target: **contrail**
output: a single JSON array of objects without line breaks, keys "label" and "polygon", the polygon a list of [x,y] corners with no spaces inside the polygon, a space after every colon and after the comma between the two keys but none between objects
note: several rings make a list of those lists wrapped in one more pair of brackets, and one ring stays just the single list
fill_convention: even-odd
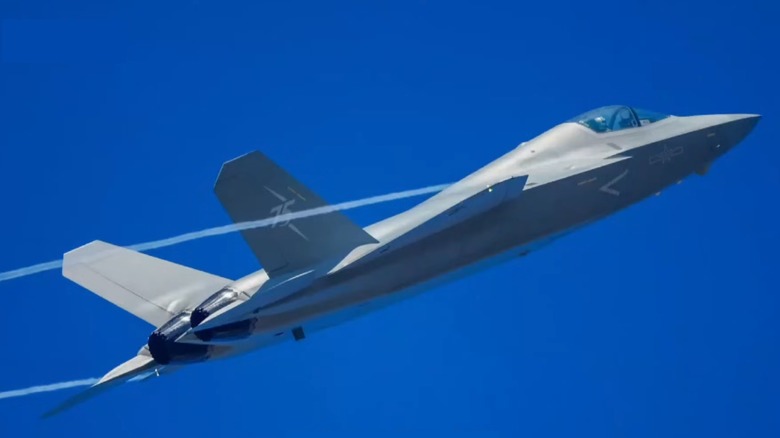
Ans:
[{"label": "contrail", "polygon": [[0,273],[0,281],[4,281],[15,278],[22,277],[46,271],[56,269],[62,267],[62,260],[56,260],[26,267]]},{"label": "contrail", "polygon": [[89,386],[98,382],[99,378],[90,378],[88,379],[83,379],[63,382],[45,385],[34,386],[22,389],[0,392],[0,399],[20,397],[43,392],[49,392],[81,386]]},{"label": "contrail", "polygon": [[[390,193],[301,211],[284,214],[260,220],[215,227],[158,240],[131,245],[126,248],[141,251],[145,251],[170,246],[189,241],[203,238],[231,233],[248,229],[263,227],[292,220],[376,204],[439,192],[451,184],[440,184],[416,189]],[[0,282],[60,268],[62,267],[62,260],[60,259],[4,272],[0,272]]]}]

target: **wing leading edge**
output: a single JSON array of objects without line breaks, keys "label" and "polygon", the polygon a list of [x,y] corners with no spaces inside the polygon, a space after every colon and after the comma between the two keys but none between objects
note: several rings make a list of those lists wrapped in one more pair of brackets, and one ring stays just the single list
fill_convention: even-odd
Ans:
[{"label": "wing leading edge", "polygon": [[199,304],[209,296],[231,282],[231,280],[100,241],[95,241],[64,254],[62,272],[65,277],[134,315],[157,327],[161,326],[182,310]]},{"label": "wing leading edge", "polygon": [[143,374],[158,373],[157,368],[159,366],[144,348],[138,355],[113,369],[92,386],[86,390],[75,395],[53,409],[43,414],[42,418],[48,418],[63,412],[94,397],[99,395],[112,388],[135,378],[147,377]]}]

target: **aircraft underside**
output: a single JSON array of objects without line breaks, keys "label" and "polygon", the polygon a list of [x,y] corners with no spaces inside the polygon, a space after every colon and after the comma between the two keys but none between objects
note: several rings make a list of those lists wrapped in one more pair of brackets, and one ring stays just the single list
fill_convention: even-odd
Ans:
[{"label": "aircraft underside", "polygon": [[113,385],[132,379],[164,374],[186,364],[232,356],[288,339],[302,340],[310,332],[354,318],[471,273],[530,252],[571,231],[646,198],[696,172],[703,174],[712,162],[743,139],[755,125],[759,116],[741,115],[670,117],[624,107],[604,107],[563,123],[500,158],[409,211],[362,229],[262,154],[254,152],[224,164],[214,190],[234,222],[259,224],[242,229],[243,237],[265,269],[234,281],[96,240],[64,255],[63,275],[156,327],[136,357],[109,372],[95,386],[49,413],[58,413]]},{"label": "aircraft underside", "polygon": [[616,155],[629,158],[543,185],[527,188],[514,198],[504,200],[488,210],[457,224],[399,247],[389,249],[364,262],[358,260],[348,267],[318,279],[315,283],[265,307],[249,309],[246,319],[207,330],[209,342],[222,344],[240,341],[250,336],[278,337],[299,328],[307,332],[338,323],[409,297],[429,289],[429,283],[440,284],[437,277],[458,277],[460,271],[474,272],[473,266],[486,267],[519,256],[524,256],[570,230],[617,211],[654,194],[694,172],[705,154],[692,154],[662,163],[653,158],[667,150],[684,150],[698,136],[692,133],[625,153],[616,150]]}]

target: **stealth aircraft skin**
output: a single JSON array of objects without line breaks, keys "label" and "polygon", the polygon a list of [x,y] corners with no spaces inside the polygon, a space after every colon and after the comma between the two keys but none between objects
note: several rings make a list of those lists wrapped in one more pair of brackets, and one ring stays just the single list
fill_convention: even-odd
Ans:
[{"label": "stealth aircraft skin", "polygon": [[556,126],[520,146],[411,209],[362,229],[338,211],[290,220],[289,213],[328,206],[326,202],[258,151],[224,163],[215,186],[216,196],[235,223],[278,217],[271,226],[243,230],[242,235],[264,269],[234,281],[96,240],[65,254],[62,275],[156,327],[136,356],[108,373],[95,385],[47,414],[55,414],[120,383],[163,375],[188,364],[228,357],[290,339],[300,340],[313,331],[347,320],[413,295],[444,282],[506,260],[524,255],[564,234],[661,191],[693,173],[705,174],[711,163],[743,140],[755,126],[761,116],[746,114],[675,117],[623,106],[608,106],[591,111]]}]

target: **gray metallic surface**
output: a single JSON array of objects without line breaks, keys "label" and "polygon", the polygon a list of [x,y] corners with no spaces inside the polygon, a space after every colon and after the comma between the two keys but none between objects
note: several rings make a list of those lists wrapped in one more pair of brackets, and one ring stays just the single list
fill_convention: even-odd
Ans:
[{"label": "gray metallic surface", "polygon": [[[94,292],[158,326],[159,314],[197,315],[184,323],[173,321],[155,331],[136,357],[109,372],[98,384],[51,412],[57,413],[87,399],[118,382],[172,371],[187,362],[225,358],[291,339],[302,340],[304,334],[353,318],[425,291],[440,284],[530,252],[578,228],[631,205],[694,173],[705,174],[711,163],[742,141],[758,123],[759,115],[739,114],[666,118],[644,126],[598,133],[578,123],[563,123],[502,156],[414,208],[360,230],[340,212],[293,220],[276,227],[259,228],[242,232],[252,250],[271,273],[262,270],[225,285],[229,280],[121,249],[114,251],[124,257],[114,264],[82,259],[66,265],[62,272]],[[292,210],[288,191],[304,209],[323,206],[325,202],[260,153],[253,153],[225,164],[215,187],[220,200],[235,221],[254,220]],[[122,268],[128,259],[155,269],[156,275],[141,278]],[[155,276],[167,279],[174,289],[153,282]],[[151,314],[149,302],[162,310]],[[130,276],[121,283],[106,281]]]},{"label": "gray metallic surface", "polygon": [[[673,118],[628,132],[617,132],[599,136],[576,124],[563,124],[504,156],[415,209],[368,228],[380,243],[362,247],[336,265],[328,275],[319,276],[310,284],[274,300],[251,299],[236,309],[227,321],[253,319],[253,329],[257,335],[282,331],[298,325],[315,328],[331,325],[426,289],[425,285],[440,276],[457,276],[458,271],[476,263],[527,254],[529,248],[540,246],[555,236],[617,211],[660,191],[712,162],[741,141],[757,123],[758,115]],[[563,142],[569,140],[574,147],[567,148]],[[256,297],[264,296],[262,287]]]},{"label": "gray metallic surface", "polygon": [[[345,255],[357,246],[376,242],[373,238],[341,212],[333,211],[328,213],[292,221],[277,221],[270,226],[243,230],[241,234],[270,276],[281,275],[316,264],[336,254]],[[225,163],[220,172],[215,185],[215,194],[234,222],[246,222],[281,216],[292,211],[325,207],[327,203],[263,154],[256,151]]]}]

